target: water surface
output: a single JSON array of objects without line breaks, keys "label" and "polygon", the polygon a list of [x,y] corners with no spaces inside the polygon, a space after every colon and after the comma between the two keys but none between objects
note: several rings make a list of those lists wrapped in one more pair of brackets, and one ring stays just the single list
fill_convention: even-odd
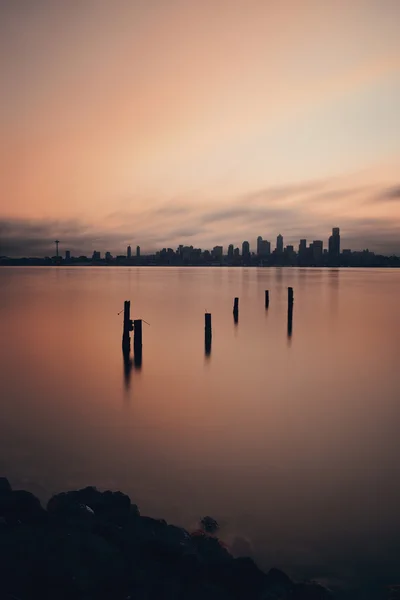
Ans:
[{"label": "water surface", "polygon": [[[145,513],[193,528],[201,515],[210,514],[222,523],[222,536],[236,553],[250,553],[264,569],[276,564],[297,576],[310,576],[350,582],[364,576],[376,582],[400,583],[400,489],[399,478],[400,372],[399,368],[400,332],[400,271],[363,269],[129,268],[94,267],[6,268],[0,269],[0,376],[1,386],[0,469],[15,486],[28,488],[45,500],[54,492],[89,484],[126,491]],[[149,321],[143,325],[143,361],[141,369],[123,365],[121,346],[123,301],[131,300],[131,316]],[[211,355],[204,355],[204,311],[212,312],[213,333]],[[292,337],[287,337],[287,286],[295,288]],[[239,323],[234,323],[232,311],[234,296],[239,296]],[[270,289],[270,309],[264,309],[264,289]]]}]

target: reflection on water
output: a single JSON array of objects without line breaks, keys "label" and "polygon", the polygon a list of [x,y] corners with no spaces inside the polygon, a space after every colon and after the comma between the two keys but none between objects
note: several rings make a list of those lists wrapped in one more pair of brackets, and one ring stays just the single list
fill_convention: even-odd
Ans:
[{"label": "reflection on water", "polygon": [[131,375],[132,365],[132,360],[128,351],[123,351],[124,376],[124,377],[124,379],[126,387],[129,388],[130,386]]},{"label": "reflection on water", "polygon": [[[0,268],[0,379],[1,383],[0,469],[15,486],[39,490],[43,499],[59,490],[92,484],[126,491],[145,513],[189,526],[208,513],[222,523],[221,534],[228,545],[241,537],[264,569],[276,564],[299,576],[353,578],[360,576],[394,578],[400,571],[398,551],[400,486],[398,472],[400,410],[398,357],[400,333],[400,271],[349,269],[99,268],[54,268]],[[121,321],[116,316],[126,299],[131,301],[133,315],[144,315],[151,324],[143,338],[144,366],[138,354],[123,355],[123,377],[121,373]],[[297,314],[288,311],[287,287],[294,287]],[[240,327],[232,319],[232,300],[240,297]],[[212,315],[212,345],[205,332],[204,309]],[[269,309],[265,310],[265,290],[269,290]]]}]

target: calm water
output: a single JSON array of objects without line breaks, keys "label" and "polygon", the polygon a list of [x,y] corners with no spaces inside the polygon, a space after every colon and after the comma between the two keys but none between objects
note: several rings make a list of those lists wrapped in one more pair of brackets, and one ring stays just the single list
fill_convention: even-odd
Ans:
[{"label": "calm water", "polygon": [[[0,273],[0,370],[1,392],[0,470],[14,485],[30,489],[44,500],[57,491],[90,484],[128,492],[144,513],[194,528],[200,515],[211,514],[222,524],[222,536],[235,552],[251,553],[263,568],[278,565],[294,574],[347,581],[363,577],[400,584],[400,476],[400,366],[400,270],[364,270],[177,268],[1,268]],[[151,326],[143,325],[143,365],[125,376],[121,349],[122,315],[117,316],[126,298],[132,301],[131,317],[145,319]],[[204,354],[204,311],[212,312],[213,336],[211,356]],[[287,286],[293,286],[295,298],[292,338],[287,337]],[[233,297],[240,296],[239,324],[232,322]],[[264,310],[264,289],[270,289],[270,310]]]}]

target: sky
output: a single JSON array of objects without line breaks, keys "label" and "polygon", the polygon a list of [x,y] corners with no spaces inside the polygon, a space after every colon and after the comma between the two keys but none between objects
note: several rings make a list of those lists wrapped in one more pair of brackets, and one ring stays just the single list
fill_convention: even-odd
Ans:
[{"label": "sky", "polygon": [[298,244],[299,237],[326,241],[333,226],[341,227],[342,247],[400,254],[400,4],[399,0],[153,0],[0,0],[0,256],[52,255],[56,238],[75,254],[89,254],[94,250],[123,254],[127,244],[140,245],[143,253],[182,244],[205,248],[249,240],[253,250],[258,234],[274,243],[279,232],[286,243]]}]

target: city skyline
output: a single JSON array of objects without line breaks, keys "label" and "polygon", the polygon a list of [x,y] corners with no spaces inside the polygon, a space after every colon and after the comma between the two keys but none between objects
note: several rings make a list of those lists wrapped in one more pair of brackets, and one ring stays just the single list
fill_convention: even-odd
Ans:
[{"label": "city skyline", "polygon": [[[155,255],[162,250],[171,250],[178,252],[183,248],[189,248],[231,258],[235,255],[240,256],[257,256],[264,257],[274,254],[281,255],[288,250],[300,255],[308,249],[314,250],[314,254],[317,248],[319,254],[328,253],[332,256],[338,257],[343,249],[339,227],[333,227],[329,236],[325,239],[308,239],[303,237],[296,241],[291,240],[290,243],[286,243],[285,237],[279,232],[274,243],[273,239],[266,239],[259,234],[254,245],[248,239],[237,244],[231,243],[226,246],[222,245],[216,245],[205,249],[193,244],[180,244],[175,248],[169,245],[148,252],[144,251],[140,245],[136,245],[135,254],[132,253],[133,242],[127,245],[124,254],[121,248],[117,250],[104,249],[100,250],[96,249],[90,252],[74,252],[67,239],[63,241],[57,240],[52,244],[56,244],[56,253],[47,253],[43,257],[58,257],[63,252],[59,250],[60,244],[65,246],[64,251],[66,260],[75,257],[91,255],[93,259],[121,257],[125,255],[128,260],[134,257],[149,256]],[[349,252],[373,251],[369,248],[352,249],[347,245],[344,251]],[[0,258],[24,258],[21,256],[9,256],[0,254]],[[41,258],[28,253],[26,257]]]},{"label": "city skyline", "polygon": [[400,253],[400,111],[400,39],[398,35],[400,4],[389,0],[384,6],[377,0],[355,0],[351,3],[283,0],[275,3],[252,0],[191,1],[163,0],[157,3],[83,0],[79,2],[0,2],[0,35],[3,82],[1,124],[0,255],[45,254],[48,239],[69,239],[74,252],[94,250],[97,245],[115,252],[135,238],[146,253],[182,242],[205,247],[250,239],[256,227],[267,236],[281,229],[293,243],[302,237],[316,239],[338,221],[350,247],[385,253]]},{"label": "city skyline", "polygon": [[[114,253],[109,250],[93,250],[92,254],[75,253],[69,248],[64,250],[64,258],[65,262],[73,262],[77,259],[96,262],[103,261],[107,263],[120,262],[126,260],[128,264],[149,264],[148,259],[154,259],[158,261],[163,257],[180,257],[184,262],[197,264],[201,256],[204,263],[210,262],[237,265],[239,259],[242,264],[250,264],[257,265],[254,260],[261,260],[261,266],[265,266],[282,263],[287,265],[310,266],[331,266],[335,263],[351,266],[350,257],[355,258],[359,255],[381,257],[385,258],[396,257],[395,267],[399,258],[396,254],[388,255],[377,254],[365,247],[362,251],[343,246],[339,227],[332,227],[331,234],[325,243],[321,240],[300,238],[297,243],[285,244],[285,239],[280,232],[276,237],[275,246],[271,240],[264,239],[261,235],[257,236],[254,250],[249,240],[244,240],[240,245],[230,244],[226,247],[219,245],[208,248],[200,248],[192,245],[180,244],[176,249],[166,246],[150,253],[142,252],[141,246],[137,244],[135,254],[132,253],[132,244],[128,245],[124,254],[120,252]],[[52,254],[41,257],[28,256],[24,257],[8,257],[0,254],[0,259],[8,260],[28,258],[51,259],[57,261],[64,260],[59,250],[60,240],[55,240],[56,254]]]}]

